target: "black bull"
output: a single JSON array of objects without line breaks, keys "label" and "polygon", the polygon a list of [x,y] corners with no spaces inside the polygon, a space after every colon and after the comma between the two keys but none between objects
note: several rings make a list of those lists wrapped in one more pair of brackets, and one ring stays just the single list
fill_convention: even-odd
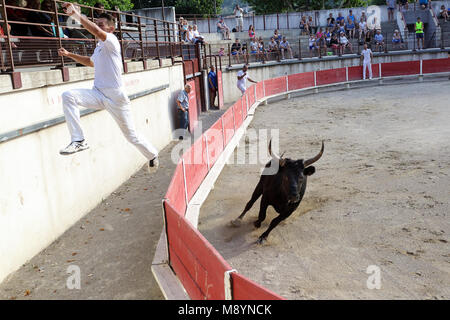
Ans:
[{"label": "black bull", "polygon": [[321,150],[315,157],[304,161],[303,159],[296,160],[280,157],[271,151],[271,141],[269,144],[269,153],[272,158],[265,166],[265,170],[270,170],[277,161],[280,169],[274,174],[270,174],[263,172],[250,200],[246,205],[244,210],[239,217],[231,222],[233,226],[239,226],[244,216],[262,194],[258,219],[254,223],[255,227],[259,228],[266,217],[266,210],[271,204],[279,215],[272,220],[267,230],[258,238],[258,244],[266,240],[270,232],[282,221],[291,215],[298,207],[305,193],[307,182],[307,177],[315,173],[315,167],[311,165],[320,159],[324,150],[323,140]]}]

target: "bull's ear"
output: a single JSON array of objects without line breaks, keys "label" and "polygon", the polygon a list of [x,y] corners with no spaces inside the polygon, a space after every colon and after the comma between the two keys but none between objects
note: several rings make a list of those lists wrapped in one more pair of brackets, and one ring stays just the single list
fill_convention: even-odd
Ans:
[{"label": "bull's ear", "polygon": [[314,166],[310,166],[306,168],[303,171],[304,175],[309,176],[315,173],[315,168]]},{"label": "bull's ear", "polygon": [[286,163],[286,159],[280,158],[279,162],[279,166],[282,167],[284,167]]}]

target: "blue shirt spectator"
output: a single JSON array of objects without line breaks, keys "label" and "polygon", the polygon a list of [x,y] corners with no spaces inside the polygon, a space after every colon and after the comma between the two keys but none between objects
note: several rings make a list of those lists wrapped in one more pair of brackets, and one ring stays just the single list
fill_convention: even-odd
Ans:
[{"label": "blue shirt spectator", "polygon": [[[217,91],[217,76],[215,72],[211,70],[208,74],[208,85],[210,89],[215,88]],[[213,86],[212,88],[211,84],[211,82]]]}]

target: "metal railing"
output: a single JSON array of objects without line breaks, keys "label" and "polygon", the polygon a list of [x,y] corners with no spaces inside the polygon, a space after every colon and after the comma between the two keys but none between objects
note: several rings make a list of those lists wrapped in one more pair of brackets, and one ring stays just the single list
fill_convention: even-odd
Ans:
[{"label": "metal railing", "polygon": [[[219,56],[224,60],[224,64],[230,66],[238,64],[260,62],[264,64],[269,61],[280,61],[284,59],[294,59],[301,60],[307,58],[312,58],[321,59],[327,57],[339,57],[350,54],[360,55],[365,42],[374,54],[387,54],[404,51],[417,51],[419,49],[417,38],[415,32],[409,32],[405,31],[394,38],[394,32],[380,32],[384,40],[378,41],[374,38],[375,32],[362,33],[361,36],[357,33],[352,37],[347,36],[349,45],[343,45],[339,36],[336,38],[337,42],[335,45],[324,37],[320,40],[315,40],[314,46],[310,49],[309,44],[309,39],[306,37],[288,38],[290,50],[281,49],[278,44],[273,50],[269,50],[269,42],[265,41],[261,50],[251,50],[250,40],[240,42],[241,50],[233,50],[232,44],[226,44],[224,53],[220,53],[214,45],[208,44],[203,49],[210,56]],[[442,32],[440,39],[436,38],[424,39],[424,49],[436,48],[437,49],[444,49],[450,47],[450,32]]]},{"label": "metal railing", "polygon": [[[69,51],[83,55],[91,55],[95,49],[96,41],[91,34],[80,25],[74,22],[61,8],[63,1],[55,0],[46,0],[43,9],[36,9],[21,7],[9,4],[9,0],[0,0],[0,25],[3,31],[0,35],[0,71],[5,72],[12,72],[19,67],[46,66],[63,67],[68,64],[76,63],[68,58],[58,56],[57,50],[62,47]],[[158,59],[161,66],[163,58],[171,58],[173,63],[176,57],[183,57],[183,53],[191,53],[190,45],[182,42],[177,23],[116,11],[99,9],[92,7],[76,4],[90,21],[95,21],[99,13],[105,12],[114,16],[117,20],[115,33],[120,41],[124,71],[127,72],[126,63],[130,61],[143,61],[146,68],[146,60],[153,59]],[[42,19],[48,21],[42,24]]]}]

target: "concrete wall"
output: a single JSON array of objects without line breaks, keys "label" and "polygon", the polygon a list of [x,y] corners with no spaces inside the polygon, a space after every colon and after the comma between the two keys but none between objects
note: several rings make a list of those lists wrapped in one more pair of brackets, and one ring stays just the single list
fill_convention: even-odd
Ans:
[{"label": "concrete wall", "polygon": [[[82,124],[90,149],[70,156],[60,156],[58,151],[71,141],[65,122],[27,135],[0,143],[0,282],[9,274],[50,244],[138,170],[147,161],[135,148],[126,141],[117,125],[107,111],[100,111],[82,117]],[[6,78],[2,76],[0,92],[0,105],[3,113],[0,119],[0,134],[44,121],[56,117],[62,116],[61,94],[66,90],[74,88],[88,88],[92,86],[91,71],[86,68],[74,68],[70,70],[72,82],[62,83],[60,71],[35,72],[23,74],[24,90],[9,91]],[[128,95],[144,92],[157,87],[167,87],[166,89],[132,100],[131,110],[138,132],[152,142],[160,150],[171,141],[174,126],[175,98],[183,86],[183,73],[181,64],[152,70],[130,73],[123,76]],[[129,67],[138,69],[143,63]],[[77,81],[86,77],[90,80]]]},{"label": "concrete wall", "polygon": [[[249,69],[247,73],[252,80],[259,81],[281,76],[305,72],[339,68],[360,65],[360,57],[350,57],[348,58],[324,58],[320,60],[300,62],[301,61],[279,63],[275,62],[269,62],[265,64],[259,64],[250,65]],[[223,80],[224,100],[226,104],[234,103],[242,94],[236,86],[237,80],[237,72],[241,69],[238,67],[232,67],[223,70]],[[439,52],[437,53],[409,54],[389,55],[379,55],[375,54],[373,63],[395,62],[425,59],[429,59],[448,58],[447,52]],[[247,86],[252,85],[248,81]]]}]

